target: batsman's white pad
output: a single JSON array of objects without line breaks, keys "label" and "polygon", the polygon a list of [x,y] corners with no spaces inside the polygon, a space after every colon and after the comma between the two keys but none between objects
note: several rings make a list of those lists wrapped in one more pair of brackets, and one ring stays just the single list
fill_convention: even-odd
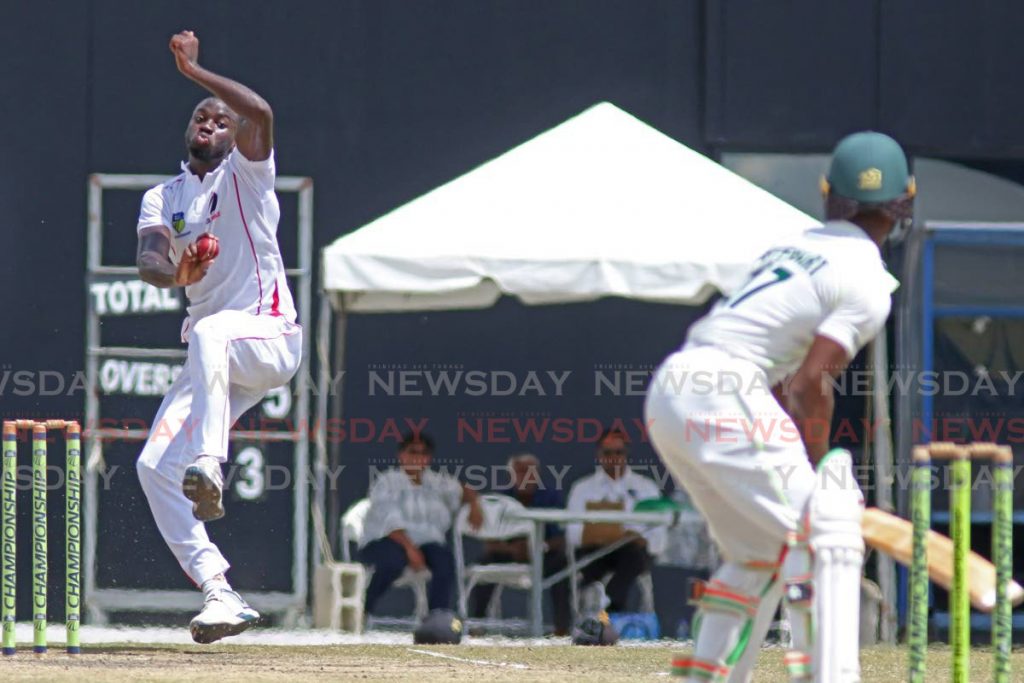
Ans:
[{"label": "batsman's white pad", "polygon": [[673,671],[687,680],[706,682],[710,673],[713,680],[741,683],[749,680],[756,660],[756,656],[779,602],[779,583],[777,569],[771,566],[753,567],[727,561],[715,573],[710,582],[696,584],[691,594],[691,602],[699,609],[694,625],[695,648],[692,657],[682,657],[674,661]]},{"label": "batsman's white pad", "polygon": [[762,596],[754,622],[748,645],[739,660],[731,669],[727,679],[727,683],[748,683],[753,680],[753,672],[765,637],[773,623],[781,599],[783,586],[776,573],[776,578],[768,592]]},{"label": "batsman's white pad", "polygon": [[809,499],[806,511],[806,536],[801,533],[794,536],[782,567],[785,584],[784,597],[790,610],[793,632],[793,651],[789,657],[791,679],[835,683],[854,683],[860,680],[859,657],[860,587],[864,550],[861,528],[863,497],[852,471],[852,457],[848,451],[836,449],[827,454],[817,468],[817,486]]}]

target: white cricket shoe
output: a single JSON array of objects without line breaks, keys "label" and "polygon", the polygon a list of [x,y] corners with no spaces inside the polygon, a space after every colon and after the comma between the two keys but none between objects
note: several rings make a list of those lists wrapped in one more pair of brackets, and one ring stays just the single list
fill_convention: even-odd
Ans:
[{"label": "white cricket shoe", "polygon": [[222,518],[225,512],[222,502],[223,476],[220,463],[215,457],[202,455],[198,457],[185,471],[183,482],[183,492],[186,497],[193,502],[193,514],[196,519],[203,522],[213,521]]},{"label": "white cricket shoe", "polygon": [[259,622],[260,615],[245,602],[238,593],[232,590],[223,589],[212,592],[206,599],[203,609],[190,623],[190,631],[194,641],[203,644],[209,644],[226,637],[237,635]]}]

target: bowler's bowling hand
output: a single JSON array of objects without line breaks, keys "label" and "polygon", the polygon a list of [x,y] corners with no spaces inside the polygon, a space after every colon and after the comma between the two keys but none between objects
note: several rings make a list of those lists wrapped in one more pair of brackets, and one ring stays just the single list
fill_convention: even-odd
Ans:
[{"label": "bowler's bowling hand", "polygon": [[175,284],[178,286],[188,286],[200,281],[205,277],[209,269],[214,263],[214,259],[204,261],[200,261],[196,247],[194,243],[187,246],[177,267],[175,278]]}]

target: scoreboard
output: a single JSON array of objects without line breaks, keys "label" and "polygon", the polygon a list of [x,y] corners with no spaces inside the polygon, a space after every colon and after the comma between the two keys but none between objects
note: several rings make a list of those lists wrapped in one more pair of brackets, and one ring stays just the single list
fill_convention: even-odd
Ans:
[{"label": "scoreboard", "polygon": [[[156,288],[139,280],[135,266],[108,263],[132,263],[135,249],[135,217],[127,207],[138,207],[142,191],[167,179],[162,176],[97,174],[90,177],[87,269],[86,400],[83,437],[85,462],[84,595],[87,619],[93,623],[107,623],[128,615],[199,611],[203,597],[183,572],[158,531],[136,473],[135,464],[163,396],[182,370],[187,350],[180,342],[180,326],[185,313],[185,296],[182,290]],[[309,569],[308,501],[309,491],[309,327],[312,243],[312,181],[307,178],[281,177],[276,180],[283,207],[279,238],[304,332],[302,365],[290,384],[273,391],[239,419],[232,430],[224,491],[226,517],[207,525],[208,533],[230,563],[229,581],[258,611],[279,616],[283,623],[295,623],[306,612]],[[117,224],[117,239],[103,229]],[[282,193],[296,193],[290,205]]]}]

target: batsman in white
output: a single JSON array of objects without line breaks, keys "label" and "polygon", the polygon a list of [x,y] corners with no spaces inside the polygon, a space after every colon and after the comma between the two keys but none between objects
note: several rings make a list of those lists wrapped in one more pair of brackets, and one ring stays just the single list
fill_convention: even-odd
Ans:
[{"label": "batsman in white", "polygon": [[229,428],[244,412],[262,399],[268,391],[287,383],[297,371],[301,356],[301,334],[276,237],[280,208],[274,191],[273,114],[267,102],[247,87],[203,68],[198,62],[199,41],[190,30],[171,37],[170,48],[179,72],[213,94],[196,105],[184,134],[189,159],[178,176],[145,192],[138,223],[139,241],[137,263],[141,279],[158,287],[185,287],[189,307],[180,338],[189,346],[184,369],[165,396],[137,464],[138,475],[160,532],[188,577],[204,591],[205,607],[189,624],[194,641],[207,643],[242,632],[260,618],[232,588],[224,576],[230,564],[208,537],[204,523],[223,517],[221,465],[227,461]]},{"label": "batsman in white", "polygon": [[699,608],[695,651],[674,661],[674,672],[693,681],[748,681],[780,598],[784,599],[792,626],[793,646],[785,658],[791,680],[848,683],[859,680],[859,601],[863,548],[860,521],[864,501],[853,475],[850,452],[830,448],[834,378],[885,323],[897,281],[887,272],[879,250],[894,228],[911,217],[915,185],[902,149],[892,138],[876,132],[860,132],[844,138],[835,149],[827,178],[822,181],[828,222],[766,252],[752,268],[747,283],[691,327],[684,346],[665,361],[653,376],[645,407],[651,439],[664,462],[707,519],[725,562],[706,585],[698,585],[692,597]]}]

